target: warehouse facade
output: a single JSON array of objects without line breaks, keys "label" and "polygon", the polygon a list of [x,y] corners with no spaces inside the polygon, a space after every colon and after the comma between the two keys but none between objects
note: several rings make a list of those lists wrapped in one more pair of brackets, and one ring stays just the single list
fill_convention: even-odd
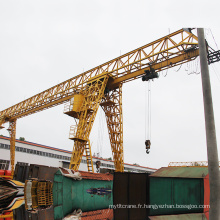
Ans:
[{"label": "warehouse facade", "polygon": [[[24,165],[36,164],[49,166],[56,167],[61,167],[68,168],[70,163],[71,155],[71,151],[60,149],[39,144],[26,141],[16,140],[15,155],[15,164]],[[0,169],[6,170],[10,169],[10,141],[9,137],[4,136],[0,136]],[[100,161],[100,170],[114,170],[114,162],[112,161],[97,157],[93,157],[93,163],[95,173],[96,171],[96,161]],[[152,168],[134,165],[125,163],[124,168],[125,172],[145,172],[149,173],[154,172],[157,170]],[[79,170],[83,171],[87,171],[87,167],[86,156],[83,155]]]}]

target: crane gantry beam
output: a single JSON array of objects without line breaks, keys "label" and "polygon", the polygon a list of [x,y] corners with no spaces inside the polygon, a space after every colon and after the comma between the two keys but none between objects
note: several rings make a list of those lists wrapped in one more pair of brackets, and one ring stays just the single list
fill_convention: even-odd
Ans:
[{"label": "crane gantry beam", "polygon": [[88,81],[102,75],[108,74],[112,79],[112,81],[108,83],[110,88],[118,87],[119,84],[141,77],[146,69],[153,65],[156,70],[160,71],[182,63],[190,61],[199,55],[198,48],[194,47],[198,45],[198,38],[193,34],[185,31],[182,29],[139,48],[94,68],[63,82],[29,98],[2,111],[0,111],[0,126],[7,121],[20,118],[66,102],[85,87]]},{"label": "crane gantry beam", "polygon": [[[71,167],[78,168],[85,147],[88,146],[90,133],[97,109],[94,99],[88,102],[90,96],[87,92],[89,87],[94,84],[95,85],[98,81],[102,83],[102,91],[108,91],[112,91],[116,95],[117,91],[120,91],[120,98],[118,103],[111,107],[106,106],[102,106],[106,114],[107,123],[108,125],[111,144],[114,157],[115,163],[116,171],[123,171],[123,165],[120,167],[119,163],[123,163],[123,148],[122,139],[123,135],[120,136],[114,135],[110,132],[122,131],[122,116],[121,93],[122,84],[139,78],[145,75],[145,71],[153,69],[157,72],[188,62],[194,59],[199,55],[198,42],[198,38],[188,30],[181,29],[177,31],[127,53],[74,77],[48,89],[0,112],[0,129],[5,122],[14,122],[19,118],[50,108],[68,101],[76,95],[79,94],[84,94],[83,106],[89,105],[93,105],[96,107],[92,110],[94,113],[91,120],[86,109],[79,110],[78,115],[78,119],[84,117],[84,119],[80,121],[81,124],[90,123],[90,125],[84,135],[87,138],[81,139],[74,139],[75,143],[71,161]],[[104,97],[104,92],[102,93],[98,100],[98,104],[103,103],[108,95]],[[11,139],[15,137],[15,129],[10,132]],[[76,134],[83,133],[81,127],[77,128]],[[113,118],[114,115],[120,115],[120,117]],[[120,121],[120,123],[115,124],[115,120]],[[11,160],[14,160],[13,151],[12,154]],[[13,166],[14,161],[11,162]]]}]

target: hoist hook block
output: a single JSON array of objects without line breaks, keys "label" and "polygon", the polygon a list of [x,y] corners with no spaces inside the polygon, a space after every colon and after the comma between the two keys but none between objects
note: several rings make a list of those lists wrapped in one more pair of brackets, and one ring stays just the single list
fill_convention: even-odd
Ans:
[{"label": "hoist hook block", "polygon": [[142,81],[147,81],[151,79],[153,80],[154,78],[158,78],[159,76],[157,72],[155,72],[155,69],[151,68],[149,69],[151,70],[147,70],[143,71],[146,73],[144,74],[146,75],[142,76]]},{"label": "hoist hook block", "polygon": [[149,154],[149,151],[151,144],[150,140],[146,140],[145,143],[146,149],[146,153]]}]

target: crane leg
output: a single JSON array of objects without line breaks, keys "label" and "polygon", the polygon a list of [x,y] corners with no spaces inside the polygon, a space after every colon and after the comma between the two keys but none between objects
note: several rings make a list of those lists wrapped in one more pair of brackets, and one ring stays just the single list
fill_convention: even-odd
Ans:
[{"label": "crane leg", "polygon": [[75,140],[74,141],[74,145],[73,149],[69,168],[74,170],[78,170],[79,168],[80,162],[81,162],[84,150],[85,150],[86,154],[87,163],[88,169],[88,171],[93,172],[94,172],[93,164],[92,159],[90,141],[89,143],[89,138],[91,131],[100,102],[104,95],[104,91],[106,87],[108,79],[108,76],[105,76],[88,83],[86,89],[81,93],[84,97],[82,104],[78,113],[78,121],[76,125],[75,124],[74,134],[73,134],[71,139]]},{"label": "crane leg", "polygon": [[105,113],[106,117],[107,124],[110,140],[111,146],[114,162],[116,172],[124,172],[124,164],[123,143],[123,127],[122,106],[122,84],[120,84],[119,88],[113,90],[106,94],[104,98],[102,100],[101,104],[100,104]]},{"label": "crane leg", "polygon": [[15,149],[16,133],[16,120],[12,120],[14,121],[10,121],[9,124],[9,128],[7,130],[9,131],[10,137],[10,152],[11,168],[11,174],[13,178],[14,174],[14,170],[15,156]]}]

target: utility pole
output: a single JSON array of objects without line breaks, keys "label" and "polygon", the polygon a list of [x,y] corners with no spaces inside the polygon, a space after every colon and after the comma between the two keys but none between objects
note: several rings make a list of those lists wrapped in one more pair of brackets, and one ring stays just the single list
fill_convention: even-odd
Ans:
[{"label": "utility pole", "polygon": [[208,64],[207,57],[207,49],[205,40],[204,35],[204,28],[197,28],[200,59],[201,74],[203,93],[204,109],[205,117],[206,139],[207,144],[208,164],[209,179],[210,189],[210,201],[209,220],[220,220],[220,194],[219,163],[217,146],[214,116],[212,98],[210,81]]}]

